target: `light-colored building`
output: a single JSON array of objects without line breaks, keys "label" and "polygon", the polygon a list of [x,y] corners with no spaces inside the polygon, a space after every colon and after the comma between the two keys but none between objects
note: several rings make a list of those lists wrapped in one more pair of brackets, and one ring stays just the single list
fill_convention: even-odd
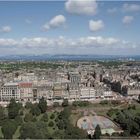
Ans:
[{"label": "light-colored building", "polygon": [[127,91],[127,96],[137,96],[137,98],[140,94],[140,83],[131,83],[133,84],[129,84]]},{"label": "light-colored building", "polygon": [[6,83],[1,87],[0,94],[0,100],[4,101],[8,101],[12,99],[13,98],[16,100],[20,100],[20,93],[19,84],[17,83],[9,82],[11,83]]},{"label": "light-colored building", "polygon": [[33,99],[33,94],[32,83],[30,82],[21,82],[20,84],[19,82],[20,95],[21,101],[32,101]]},{"label": "light-colored building", "polygon": [[88,87],[86,88],[81,88],[80,99],[86,99],[95,98],[95,89],[93,88]]},{"label": "light-colored building", "polygon": [[104,91],[103,96],[104,94],[104,98],[113,98],[113,94],[111,90],[108,90]]},{"label": "light-colored building", "polygon": [[53,98],[56,99],[62,99],[63,97],[63,91],[61,83],[55,83],[53,87]]},{"label": "light-colored building", "polygon": [[37,98],[39,99],[43,97],[46,99],[52,99],[53,97],[53,92],[52,87],[53,89],[52,84],[45,84],[43,85],[36,86],[37,90]]},{"label": "light-colored building", "polygon": [[80,90],[76,89],[72,89],[70,90],[69,91],[69,99],[76,99],[74,100],[79,99],[80,99]]},{"label": "light-colored building", "polygon": [[32,81],[36,81],[37,80],[37,76],[33,73],[28,73],[18,76],[17,80],[22,81],[31,82]]}]

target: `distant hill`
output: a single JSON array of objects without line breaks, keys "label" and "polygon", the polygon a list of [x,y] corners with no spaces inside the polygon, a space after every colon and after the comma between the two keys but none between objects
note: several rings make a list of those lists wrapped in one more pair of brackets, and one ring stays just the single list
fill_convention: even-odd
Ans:
[{"label": "distant hill", "polygon": [[46,60],[90,60],[88,61],[93,60],[140,60],[140,56],[138,55],[134,56],[130,56],[114,55],[71,55],[63,54],[55,55],[46,54],[42,55],[12,55],[4,56],[0,56],[0,60],[31,60],[35,61]]}]

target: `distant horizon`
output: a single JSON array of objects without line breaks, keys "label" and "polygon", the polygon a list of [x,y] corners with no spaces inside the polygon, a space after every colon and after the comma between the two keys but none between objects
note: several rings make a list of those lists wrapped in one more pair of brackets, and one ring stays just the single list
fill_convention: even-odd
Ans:
[{"label": "distant horizon", "polygon": [[26,61],[48,61],[46,60],[52,61],[50,60],[55,61],[53,60],[58,61],[56,60],[61,61],[84,61],[105,60],[114,61],[114,60],[116,61],[125,59],[123,60],[131,60],[129,61],[133,60],[140,61],[140,55],[81,55],[59,54],[52,55],[48,54],[40,55],[31,55],[27,54],[29,55],[14,55],[0,56],[0,61],[4,61],[6,60],[10,61],[15,60],[17,61],[21,60]]},{"label": "distant horizon", "polygon": [[0,57],[5,56],[40,56],[47,55],[45,56],[49,55],[52,56],[56,55],[61,56],[65,55],[68,56],[140,56],[140,54],[65,54],[67,53],[63,54],[64,53],[60,54],[51,54],[47,53],[49,54],[12,54],[0,55]]},{"label": "distant horizon", "polygon": [[121,56],[125,57],[129,56],[127,57],[134,56],[140,56],[140,54],[65,54],[61,53],[63,54],[11,54],[1,55],[0,53],[0,57],[13,56],[48,56],[46,55],[51,56],[113,56],[120,57],[118,56],[122,57]]}]

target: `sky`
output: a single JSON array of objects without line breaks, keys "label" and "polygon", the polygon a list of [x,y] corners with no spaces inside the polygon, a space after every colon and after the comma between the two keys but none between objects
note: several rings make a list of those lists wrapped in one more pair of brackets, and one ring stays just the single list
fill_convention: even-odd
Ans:
[{"label": "sky", "polygon": [[0,55],[34,54],[36,55],[45,54],[89,54],[112,55],[139,55],[140,53],[140,1],[107,1],[85,0],[67,0],[65,1],[0,1]]}]

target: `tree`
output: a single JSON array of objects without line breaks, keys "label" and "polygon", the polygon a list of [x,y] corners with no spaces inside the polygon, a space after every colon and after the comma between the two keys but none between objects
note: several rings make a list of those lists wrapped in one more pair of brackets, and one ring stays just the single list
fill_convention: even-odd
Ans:
[{"label": "tree", "polygon": [[2,128],[2,132],[4,136],[5,139],[12,139],[12,137],[15,132],[17,128],[16,122],[15,124],[13,121],[7,120],[4,124],[3,122]]},{"label": "tree", "polygon": [[104,100],[100,101],[101,106],[102,105],[106,105],[109,104],[109,101],[107,100]]},{"label": "tree", "polygon": [[47,122],[48,122],[48,114],[46,113],[44,113],[41,119],[42,121]]},{"label": "tree", "polygon": [[65,128],[65,124],[64,124],[63,120],[59,120],[57,123],[57,125],[58,129],[63,130]]},{"label": "tree", "polygon": [[59,113],[58,118],[64,120],[68,120],[70,115],[71,111],[69,107],[65,107],[64,110]]},{"label": "tree", "polygon": [[77,101],[73,101],[72,105],[75,107],[77,107],[79,104],[79,102]]},{"label": "tree", "polygon": [[16,116],[15,121],[17,125],[21,125],[23,122],[23,120],[21,116]]},{"label": "tree", "polygon": [[21,126],[20,133],[20,139],[47,139],[51,136],[50,135],[48,132],[47,125],[43,122],[38,121],[40,122],[36,122],[32,123],[34,122],[25,123]]},{"label": "tree", "polygon": [[56,130],[58,131],[55,131],[53,135],[54,137],[52,138],[57,139],[64,139],[64,132],[60,130]]},{"label": "tree", "polygon": [[63,107],[67,107],[69,105],[68,100],[69,99],[64,99],[62,105]]},{"label": "tree", "polygon": [[15,99],[11,99],[9,104],[8,107],[8,115],[10,119],[14,119],[18,114],[20,109],[20,105],[17,103],[16,103]]},{"label": "tree", "polygon": [[138,101],[140,104],[140,93],[138,97]]},{"label": "tree", "polygon": [[43,97],[39,100],[38,108],[39,107],[41,111],[41,113],[45,113],[47,108],[47,103]]},{"label": "tree", "polygon": [[31,109],[33,105],[31,102],[26,102],[25,108],[27,109]]},{"label": "tree", "polygon": [[140,127],[140,114],[138,114],[136,115],[134,121],[135,119],[135,123],[136,121]]},{"label": "tree", "polygon": [[59,107],[59,105],[60,107],[59,102],[54,102],[53,105],[53,107]]},{"label": "tree", "polygon": [[56,119],[58,119],[57,122],[57,124],[58,128],[62,130],[63,129],[67,129],[65,128],[69,127],[69,123],[70,111],[71,113],[70,107],[65,107],[63,111],[61,111]]},{"label": "tree", "polygon": [[54,126],[54,122],[52,121],[51,120],[48,124],[49,127],[53,127]]},{"label": "tree", "polygon": [[33,119],[33,115],[31,113],[27,113],[24,118],[24,121],[27,122],[34,120]]},{"label": "tree", "polygon": [[54,119],[55,118],[55,114],[53,112],[50,117],[50,119]]},{"label": "tree", "polygon": [[101,130],[99,125],[97,125],[95,129],[94,135],[94,139],[100,139],[101,134]]},{"label": "tree", "polygon": [[41,114],[41,110],[39,109],[38,104],[34,104],[32,107],[30,113],[31,111],[32,115],[39,116]]},{"label": "tree", "polygon": [[4,108],[0,106],[0,125],[6,117],[4,110]]},{"label": "tree", "polygon": [[77,106],[84,107],[89,105],[90,103],[87,101],[75,101],[71,104],[76,107]]},{"label": "tree", "polygon": [[65,139],[86,139],[87,137],[87,132],[83,130],[78,128],[79,127],[75,127],[70,124],[69,125],[65,131],[64,136]]},{"label": "tree", "polygon": [[26,138],[30,139],[28,138],[33,139],[38,139],[42,136],[39,136],[39,132],[35,125],[35,123],[28,122],[30,123],[26,123],[21,126],[20,133],[20,139],[28,139]]}]

